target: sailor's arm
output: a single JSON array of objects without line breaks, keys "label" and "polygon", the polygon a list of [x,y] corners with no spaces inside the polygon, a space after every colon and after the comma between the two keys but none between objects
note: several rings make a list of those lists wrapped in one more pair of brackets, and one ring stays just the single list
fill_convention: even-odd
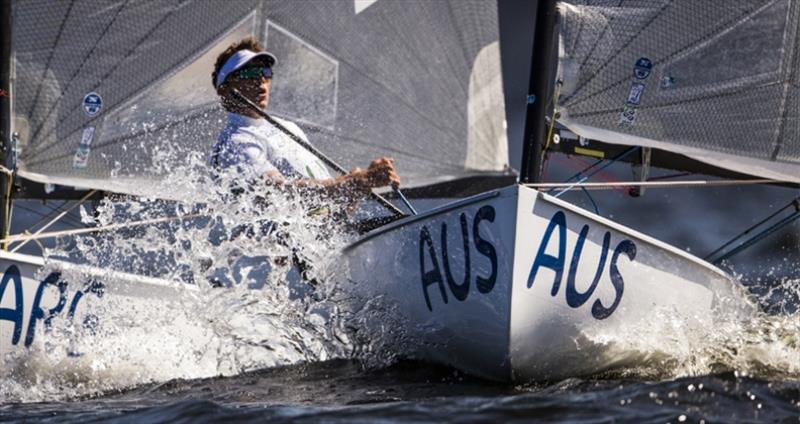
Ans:
[{"label": "sailor's arm", "polygon": [[[367,169],[355,168],[348,174],[328,179],[305,179],[293,180],[289,184],[299,187],[319,187],[325,189],[329,194],[334,195],[356,196],[365,195],[373,188],[391,185],[400,186],[400,179],[396,172],[391,158],[382,157],[372,161]],[[286,183],[284,177],[276,168],[265,173],[268,183]]]}]

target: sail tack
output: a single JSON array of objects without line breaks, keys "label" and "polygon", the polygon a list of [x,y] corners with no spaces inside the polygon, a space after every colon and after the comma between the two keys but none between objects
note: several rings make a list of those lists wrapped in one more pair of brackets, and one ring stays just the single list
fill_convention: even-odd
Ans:
[{"label": "sail tack", "polygon": [[27,0],[13,2],[13,100],[14,130],[19,134],[18,167],[20,175],[35,181],[141,194],[153,182],[162,181],[178,168],[193,161],[201,166],[225,119],[209,77],[217,55],[234,40],[253,35],[278,57],[269,112],[299,122],[319,148],[346,166],[363,166],[379,155],[393,156],[403,178],[412,184],[502,169],[507,161],[496,2],[479,0],[427,1],[356,0],[256,1],[166,0],[155,2],[76,0],[69,1]]},{"label": "sail tack", "polygon": [[563,83],[558,103],[560,122],[579,135],[611,143],[655,147],[682,154],[707,163],[739,172],[783,181],[800,182],[800,2],[789,0],[736,0],[720,2],[641,0],[561,2],[559,77]]}]

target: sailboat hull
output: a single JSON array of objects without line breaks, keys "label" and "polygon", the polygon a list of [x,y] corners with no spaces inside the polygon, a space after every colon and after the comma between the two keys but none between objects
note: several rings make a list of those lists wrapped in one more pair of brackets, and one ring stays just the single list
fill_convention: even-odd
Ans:
[{"label": "sailboat hull", "polygon": [[625,365],[636,365],[643,357],[624,340],[652,331],[667,317],[676,329],[711,328],[716,307],[722,299],[737,299],[746,304],[734,282],[720,270],[673,247],[524,186],[515,186],[474,197],[403,221],[368,235],[345,250],[348,282],[374,306],[398,315],[392,319],[392,328],[401,335],[398,340],[412,340],[409,356],[451,365],[476,375],[499,380],[539,380],[597,373]]},{"label": "sailboat hull", "polygon": [[[640,365],[647,355],[630,342],[655,332],[668,339],[680,338],[680,333],[712,328],[719,304],[749,307],[736,284],[720,270],[680,250],[554,198],[522,186],[513,186],[465,199],[375,230],[343,250],[337,277],[345,297],[340,306],[342,312],[351,312],[369,341],[398,355],[446,364],[478,376],[501,381],[528,381],[592,374],[626,366]],[[41,272],[42,258],[0,252],[0,268],[4,272],[0,285],[0,355],[21,350],[37,342],[51,319],[62,318],[81,328],[105,317],[92,315],[105,304],[152,306],[185,296],[186,285],[83,266],[78,271],[66,263],[48,265],[49,273]]]},{"label": "sailboat hull", "polygon": [[74,334],[78,335],[98,324],[107,308],[124,307],[134,311],[136,307],[154,308],[178,299],[187,289],[182,285],[163,280],[87,266],[77,266],[69,263],[52,261],[44,272],[44,258],[0,251],[0,269],[3,273],[0,282],[0,358],[5,358],[7,354],[21,352],[40,341],[53,323],[65,324],[75,329]]}]

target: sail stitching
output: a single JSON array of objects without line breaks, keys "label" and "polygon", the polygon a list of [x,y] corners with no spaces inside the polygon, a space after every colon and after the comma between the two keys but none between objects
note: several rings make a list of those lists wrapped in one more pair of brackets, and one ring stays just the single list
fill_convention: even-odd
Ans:
[{"label": "sail stitching", "polygon": [[[367,74],[362,72],[355,66],[351,63],[342,59],[340,63],[345,63],[362,76],[385,89],[417,115],[422,120],[429,123],[433,127],[446,134],[450,134],[453,139],[458,139],[457,135],[453,133],[447,128],[437,124],[433,119],[418,111],[400,95],[391,90],[384,84],[378,81]],[[142,39],[153,33],[179,6],[171,11],[156,25]],[[30,155],[38,155],[56,143],[57,141],[41,147]],[[29,165],[46,163],[57,158],[47,158],[36,162],[30,162]],[[460,165],[453,163],[446,163],[450,167],[461,169]],[[82,128],[77,128],[66,137],[70,137],[79,132]],[[100,117],[95,117],[88,122],[93,122]],[[62,158],[65,156],[61,154],[58,158]],[[96,146],[99,148],[107,144]],[[436,162],[441,166],[442,162]],[[113,73],[113,70],[106,75]]]},{"label": "sail stitching", "polygon": [[[192,0],[185,0],[184,2],[174,7],[167,13],[145,34],[141,37],[137,43],[123,55],[121,55],[121,60],[117,62],[115,66],[98,80],[102,81],[118,70],[121,65],[129,58],[130,54],[138,48],[142,43],[147,38],[164,24],[173,13],[180,8],[184,4]],[[38,149],[31,153],[31,155],[38,155],[60,141],[56,140],[50,143],[42,145]],[[61,97],[65,94],[69,86],[77,75],[77,71],[64,90],[62,90]],[[101,116],[97,115],[88,121],[90,123],[95,121]],[[53,105],[47,115],[49,117],[55,109],[55,105]],[[109,26],[99,39],[95,46],[100,42],[110,26]],[[93,91],[100,87],[100,83],[98,83],[90,90]],[[80,127],[72,132],[70,136],[81,130]],[[39,128],[32,138],[36,137],[42,127]],[[44,135],[45,137],[50,135],[54,129]],[[115,19],[119,14],[115,15]]]},{"label": "sail stitching", "polygon": [[[587,63],[593,56],[598,46],[605,36],[607,31],[611,26],[611,25],[616,18],[616,16],[612,16],[604,27],[600,34],[596,37],[594,42],[585,58],[579,66],[579,69],[584,69]],[[577,88],[580,89],[591,81],[591,78]],[[620,0],[615,7],[620,7],[624,0]],[[582,31],[582,26],[581,26],[577,35],[580,36],[580,31]],[[602,65],[598,71],[602,69],[608,62]],[[579,42],[580,38],[576,37],[576,43]],[[580,20],[581,24],[584,22]]]},{"label": "sail stitching", "polygon": [[[122,11],[130,0],[126,0],[125,2],[120,4],[120,7],[117,11],[114,16],[100,33],[96,41],[88,52],[83,58],[79,67],[72,74],[59,95],[58,99],[60,99],[64,96],[80,73],[87,64],[89,59],[105,36],[116,21]],[[53,101],[50,106],[50,108],[41,123],[31,137],[31,139],[36,139],[47,120],[56,108],[57,104],[57,101]],[[32,107],[35,107],[36,103],[32,103]],[[35,154],[42,150],[37,150],[34,154]],[[54,46],[53,51],[56,50]]]},{"label": "sail stitching", "polygon": [[[618,56],[620,52],[624,50],[656,21],[672,3],[670,3],[662,6],[659,10],[645,25],[641,27],[639,31],[628,38],[628,40],[613,53],[606,60],[593,74],[592,77],[580,84],[573,92],[578,93],[588,84],[601,74],[601,71],[607,67]],[[614,19],[612,18],[604,28],[594,45],[595,47],[599,44],[599,40],[605,33]],[[565,104],[571,100],[571,95],[564,99]],[[582,68],[588,58],[588,54],[586,59],[581,65]],[[601,93],[607,91],[602,89]],[[579,99],[576,103],[581,101]],[[615,84],[611,86],[617,86]],[[590,97],[594,95],[593,93]]]},{"label": "sail stitching", "polygon": [[28,116],[32,116],[34,111],[35,106],[38,102],[41,92],[46,80],[47,73],[50,69],[53,57],[60,43],[67,20],[68,21],[76,0],[72,0],[69,5],[65,15],[65,19],[61,21],[57,36],[54,44],[50,51],[43,73],[42,78],[37,87],[36,93],[27,114]]},{"label": "sail stitching", "polygon": [[[681,48],[664,57],[658,58],[654,62],[666,62],[692,48],[692,47],[705,41],[717,33],[719,29],[727,27],[751,14],[756,11],[752,9],[749,9],[732,19],[721,24],[701,37],[685,45]],[[586,102],[597,96],[612,90],[629,81],[629,77],[625,76],[614,83],[593,93],[587,94],[585,97],[577,99],[568,104],[571,98],[566,98],[563,104],[568,107],[573,107]],[[629,42],[623,48],[619,49],[615,55],[612,55],[607,64],[621,51],[628,46]],[[598,70],[595,76],[600,74]],[[577,89],[573,92],[580,92]],[[636,38],[634,37],[631,41]]]}]

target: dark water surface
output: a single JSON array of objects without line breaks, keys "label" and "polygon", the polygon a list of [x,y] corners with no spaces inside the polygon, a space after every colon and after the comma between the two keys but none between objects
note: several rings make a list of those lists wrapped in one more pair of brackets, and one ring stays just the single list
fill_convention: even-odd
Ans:
[{"label": "dark water surface", "polygon": [[699,422],[798,422],[800,414],[800,381],[767,381],[737,376],[731,373],[658,382],[635,381],[616,378],[572,379],[557,382],[517,386],[493,383],[472,378],[450,369],[412,362],[404,362],[379,370],[365,370],[356,362],[338,360],[329,362],[263,370],[226,378],[214,378],[188,381],[176,380],[94,398],[52,403],[8,404],[0,407],[0,421],[82,422],[110,421],[121,422],[215,422],[221,420],[243,422],[363,422],[398,421],[421,422],[581,422],[585,423],[624,422],[658,423]]}]

